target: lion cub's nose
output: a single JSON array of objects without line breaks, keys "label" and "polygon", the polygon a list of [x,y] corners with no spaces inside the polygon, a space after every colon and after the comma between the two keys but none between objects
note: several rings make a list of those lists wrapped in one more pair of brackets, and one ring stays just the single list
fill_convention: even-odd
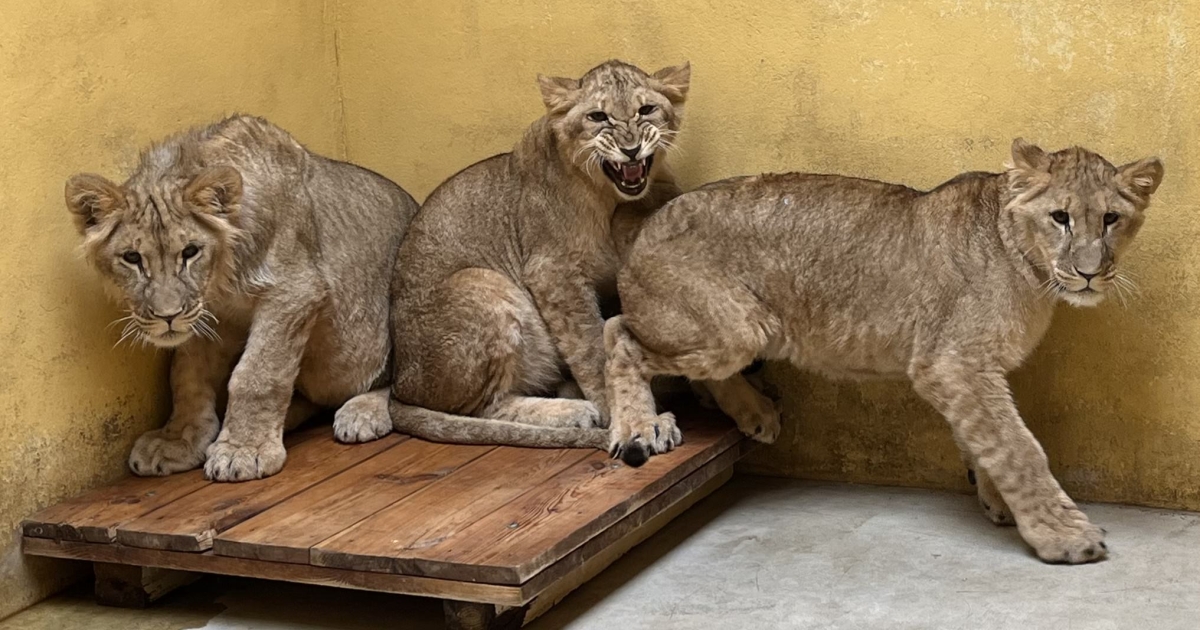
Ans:
[{"label": "lion cub's nose", "polygon": [[624,154],[631,160],[636,160],[638,155],[641,150],[641,146],[640,145],[630,148],[621,148],[620,151]]}]

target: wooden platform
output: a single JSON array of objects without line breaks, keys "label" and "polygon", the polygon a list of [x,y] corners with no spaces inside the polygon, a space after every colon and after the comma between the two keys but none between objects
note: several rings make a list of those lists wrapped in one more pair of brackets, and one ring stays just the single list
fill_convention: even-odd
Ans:
[{"label": "wooden platform", "polygon": [[351,446],[335,443],[328,425],[290,435],[286,469],[272,478],[240,484],[212,484],[198,471],[162,478],[130,478],[44,510],[23,523],[24,553],[96,562],[97,596],[107,604],[139,606],[204,572],[442,598],[451,628],[520,627],[726,481],[748,445],[728,419],[702,420],[694,414],[680,414],[686,443],[634,470],[598,451],[529,449],[435,444],[394,434],[370,444]]}]

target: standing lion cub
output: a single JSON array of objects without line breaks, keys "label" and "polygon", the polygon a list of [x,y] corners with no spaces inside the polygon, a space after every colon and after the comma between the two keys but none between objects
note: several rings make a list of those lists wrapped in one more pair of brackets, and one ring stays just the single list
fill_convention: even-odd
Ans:
[{"label": "standing lion cub", "polygon": [[[374,172],[310,153],[286,132],[262,119],[238,115],[210,126],[178,134],[144,152],[136,172],[121,186],[97,175],[75,175],[66,184],[66,201],[82,235],[85,257],[101,275],[111,294],[129,310],[123,335],[160,347],[175,348],[171,366],[172,414],[166,426],[139,437],[129,459],[131,469],[138,475],[164,475],[205,465],[206,476],[217,481],[249,480],[275,474],[285,465],[283,433],[323,407],[338,408],[339,419],[386,414],[388,367],[390,349],[387,289],[400,241],[418,206],[404,190]],[[222,427],[217,406],[227,387],[228,397]]]},{"label": "standing lion cub", "polygon": [[624,314],[606,323],[607,372],[613,429],[633,436],[616,447],[635,466],[670,446],[652,427],[655,415],[646,379],[662,373],[703,381],[720,407],[748,434],[770,443],[779,433],[779,416],[773,405],[737,373],[757,357],[788,360],[798,366],[835,376],[908,375],[918,393],[944,414],[968,465],[976,472],[980,502],[996,523],[1015,521],[1023,537],[1045,561],[1079,563],[1102,559],[1107,553],[1102,530],[1090,523],[1052,476],[1044,452],[1017,413],[1005,375],[1028,357],[1047,329],[1056,301],[1092,307],[1123,282],[1116,263],[1142,224],[1144,212],[1164,173],[1154,157],[1117,168],[1095,153],[1075,147],[1049,154],[1018,139],[1012,146],[1013,167],[1005,174],[965,173],[927,193],[880,182],[825,175],[790,174],[728,179],[679,197],[646,222],[617,281]]}]

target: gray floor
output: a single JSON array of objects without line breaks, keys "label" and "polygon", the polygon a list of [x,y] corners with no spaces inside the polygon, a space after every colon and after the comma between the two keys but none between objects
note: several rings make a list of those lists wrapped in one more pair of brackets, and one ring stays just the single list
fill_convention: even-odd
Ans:
[{"label": "gray floor", "polygon": [[[956,628],[1200,630],[1200,514],[1097,505],[1084,507],[1091,517],[1109,531],[1110,560],[1079,567],[1042,565],[1025,549],[1014,528],[997,528],[984,520],[971,497],[914,490],[808,483],[741,476],[622,559],[530,627],[537,629],[653,630],[795,628],[902,629]],[[272,630],[293,629],[440,628],[440,607],[429,601],[318,588],[213,578],[173,595],[149,612],[97,608],[83,592],[56,598],[0,623],[2,630],[68,630],[74,628]]]}]

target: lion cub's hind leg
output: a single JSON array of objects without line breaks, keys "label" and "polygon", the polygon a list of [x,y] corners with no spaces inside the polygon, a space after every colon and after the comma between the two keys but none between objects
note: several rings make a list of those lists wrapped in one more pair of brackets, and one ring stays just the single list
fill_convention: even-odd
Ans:
[{"label": "lion cub's hind leg", "polygon": [[342,405],[334,415],[334,428],[335,438],[341,443],[362,443],[379,439],[389,434],[393,428],[388,409],[390,393],[388,388],[381,388],[353,397]]},{"label": "lion cub's hind leg", "polygon": [[776,440],[781,430],[780,413],[777,404],[754,387],[741,373],[722,380],[707,380],[702,383],[712,395],[719,408],[733,419],[741,432],[757,441],[770,444]]},{"label": "lion cub's hind leg", "polygon": [[1006,526],[1016,525],[1011,511],[988,473],[977,465],[965,448],[961,447],[963,461],[968,469],[968,479],[971,485],[976,487],[978,500],[987,518],[997,525]]}]

